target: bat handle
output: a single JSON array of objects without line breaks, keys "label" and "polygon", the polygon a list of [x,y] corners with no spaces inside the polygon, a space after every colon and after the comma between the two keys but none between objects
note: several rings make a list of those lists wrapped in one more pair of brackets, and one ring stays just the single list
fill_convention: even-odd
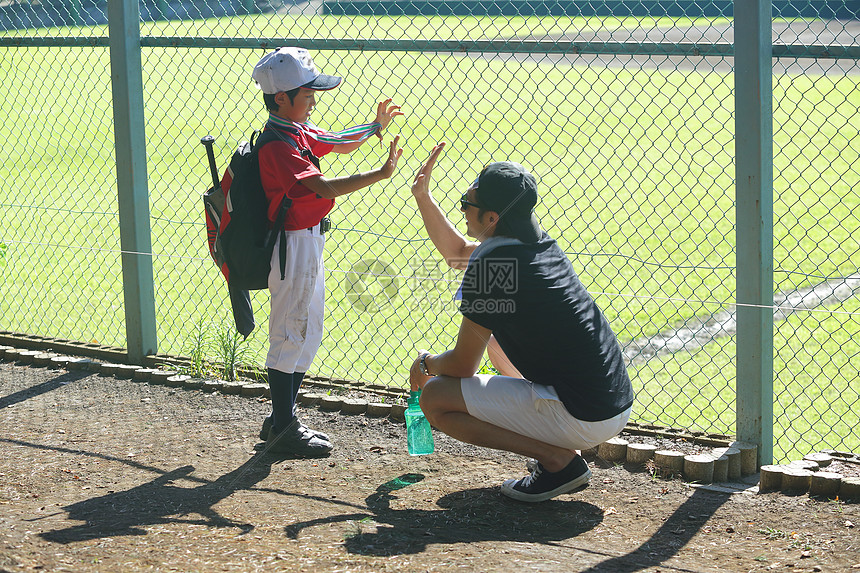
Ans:
[{"label": "bat handle", "polygon": [[201,138],[201,142],[206,148],[207,155],[212,179],[213,183],[213,187],[217,188],[220,187],[220,181],[214,155],[213,146],[215,139],[212,135],[207,135]]}]

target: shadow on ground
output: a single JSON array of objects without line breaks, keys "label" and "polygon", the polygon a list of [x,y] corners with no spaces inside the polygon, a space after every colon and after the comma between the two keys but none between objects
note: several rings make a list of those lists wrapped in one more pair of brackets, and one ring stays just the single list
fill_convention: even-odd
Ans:
[{"label": "shadow on ground", "polygon": [[[174,485],[175,481],[189,479],[195,467],[188,465],[163,474],[151,481],[131,489],[85,500],[65,507],[69,519],[85,522],[83,524],[43,533],[41,537],[49,541],[66,544],[89,539],[133,535],[144,535],[148,533],[143,527],[156,524],[177,523],[203,525],[213,527],[233,527],[245,534],[254,528],[253,524],[236,522],[220,515],[213,509],[214,505],[239,490],[249,489],[270,475],[272,459],[258,453],[236,469],[223,475],[214,481],[188,488]],[[183,517],[197,515],[201,518]]]},{"label": "shadow on ground", "polygon": [[5,396],[0,397],[0,409],[6,408],[17,404],[29,399],[37,397],[68,384],[89,376],[92,373],[86,372],[68,372],[55,377],[46,381]]},{"label": "shadow on ground", "polygon": [[[444,496],[437,501],[440,510],[393,509],[390,503],[397,499],[395,492],[425,479],[422,474],[404,474],[381,485],[365,500],[369,511],[331,516],[310,521],[296,523],[285,528],[286,534],[294,539],[307,527],[340,522],[354,522],[355,531],[346,534],[345,547],[350,553],[379,556],[419,553],[434,544],[450,544],[483,541],[514,541],[532,543],[548,543],[575,537],[597,526],[603,519],[603,511],[595,505],[577,500],[553,500],[535,505],[518,502],[502,497],[497,488],[483,488],[460,491]],[[361,532],[362,524],[375,525],[375,532]]]},{"label": "shadow on ground", "polygon": [[[554,545],[574,538],[596,527],[604,521],[604,510],[590,503],[577,500],[557,499],[538,504],[528,504],[506,499],[500,495],[497,488],[480,488],[457,492],[444,496],[437,501],[440,510],[391,509],[391,502],[397,498],[395,492],[424,479],[422,474],[405,474],[380,486],[366,501],[369,511],[327,517],[288,526],[285,533],[295,539],[304,528],[339,522],[353,522],[355,530],[345,539],[345,547],[350,553],[379,556],[420,553],[432,544],[452,544],[488,541],[535,543]],[[612,548],[577,548],[608,558],[584,571],[590,572],[611,571],[616,573],[635,572],[659,565],[670,559],[697,534],[731,496],[726,494],[695,490],[645,543],[622,555],[611,555]],[[375,525],[375,532],[362,532],[362,524]]]}]

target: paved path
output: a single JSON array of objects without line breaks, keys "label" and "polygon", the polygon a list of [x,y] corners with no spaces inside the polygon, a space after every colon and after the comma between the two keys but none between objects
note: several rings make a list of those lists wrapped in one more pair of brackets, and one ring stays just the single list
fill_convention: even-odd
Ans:
[{"label": "paved path", "polygon": [[[734,25],[729,22],[703,26],[640,27],[611,30],[580,30],[562,35],[525,37],[520,39],[547,41],[602,43],[639,43],[732,44],[734,40]],[[611,68],[653,69],[729,73],[734,69],[733,57],[712,56],[700,57],[646,55],[640,56],[616,55],[610,53],[598,55],[573,55],[569,56],[538,54],[507,54],[495,56],[484,54],[473,54],[474,57],[492,57],[507,60],[514,58],[521,61],[578,66],[597,66]],[[860,20],[843,21],[833,20],[798,20],[790,22],[774,22],[773,27],[773,44],[798,45],[829,45],[860,46]],[[837,60],[827,59],[774,57],[773,65],[775,74],[849,75],[860,76],[860,61],[845,59]]]}]

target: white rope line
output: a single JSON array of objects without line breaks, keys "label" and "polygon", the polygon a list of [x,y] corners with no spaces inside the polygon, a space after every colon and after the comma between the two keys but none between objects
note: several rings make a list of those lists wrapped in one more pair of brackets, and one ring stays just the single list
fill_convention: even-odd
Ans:
[{"label": "white rope line", "polygon": [[[618,293],[605,291],[589,291],[590,296],[601,295],[605,296],[641,300],[671,302],[686,304],[710,305],[722,307],[728,304],[737,308],[769,309],[782,311],[797,312],[803,311],[817,313],[834,314],[850,316],[860,316],[860,312],[845,311],[832,309],[810,308],[806,306],[782,305],[768,305],[709,300],[694,298]],[[84,246],[22,241],[0,241],[6,244],[19,244],[119,254],[147,256],[145,257],[190,260],[203,262],[209,261],[210,257],[199,257],[180,255],[161,254]],[[459,284],[460,279],[447,279],[440,277],[378,273],[363,271],[332,269],[326,268],[327,273],[354,274],[379,278],[440,282],[446,282],[452,284]],[[452,272],[446,268],[446,272]]]},{"label": "white rope line", "polygon": [[154,258],[176,258],[188,260],[204,261],[209,260],[209,257],[198,257],[182,255],[162,254],[147,252],[130,251],[121,249],[109,248],[101,248],[88,246],[72,245],[25,241],[16,241],[0,240],[0,243],[4,243],[11,246],[15,244],[56,248],[114,254],[139,255]]},{"label": "white rope line", "polygon": [[[804,311],[831,314],[838,314],[852,316],[860,316],[860,312],[855,312],[815,308],[811,308],[803,306],[767,305],[731,302],[730,305],[736,308],[746,308],[780,310],[795,312]],[[670,297],[662,297],[650,295],[647,296],[643,295],[602,292],[603,291],[594,292],[588,291],[592,296],[599,294],[614,297],[640,299],[660,301],[688,303],[692,302],[704,305],[715,305],[722,306],[726,304],[716,301]]]}]

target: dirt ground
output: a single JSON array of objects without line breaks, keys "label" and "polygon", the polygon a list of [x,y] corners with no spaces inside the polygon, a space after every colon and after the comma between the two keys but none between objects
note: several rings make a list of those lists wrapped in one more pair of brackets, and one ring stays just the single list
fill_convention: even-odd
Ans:
[{"label": "dirt ground", "polygon": [[336,447],[329,458],[320,460],[282,460],[263,453],[257,434],[270,405],[258,399],[171,388],[90,373],[23,366],[0,362],[0,571],[191,571],[548,571],[635,572],[860,571],[860,504],[779,494],[719,493],[591,459],[593,479],[586,489],[534,506],[505,498],[497,491],[503,478],[524,476],[524,458],[459,444],[435,431],[437,453],[419,458],[406,455],[404,423],[300,408],[303,421],[330,434]]}]

